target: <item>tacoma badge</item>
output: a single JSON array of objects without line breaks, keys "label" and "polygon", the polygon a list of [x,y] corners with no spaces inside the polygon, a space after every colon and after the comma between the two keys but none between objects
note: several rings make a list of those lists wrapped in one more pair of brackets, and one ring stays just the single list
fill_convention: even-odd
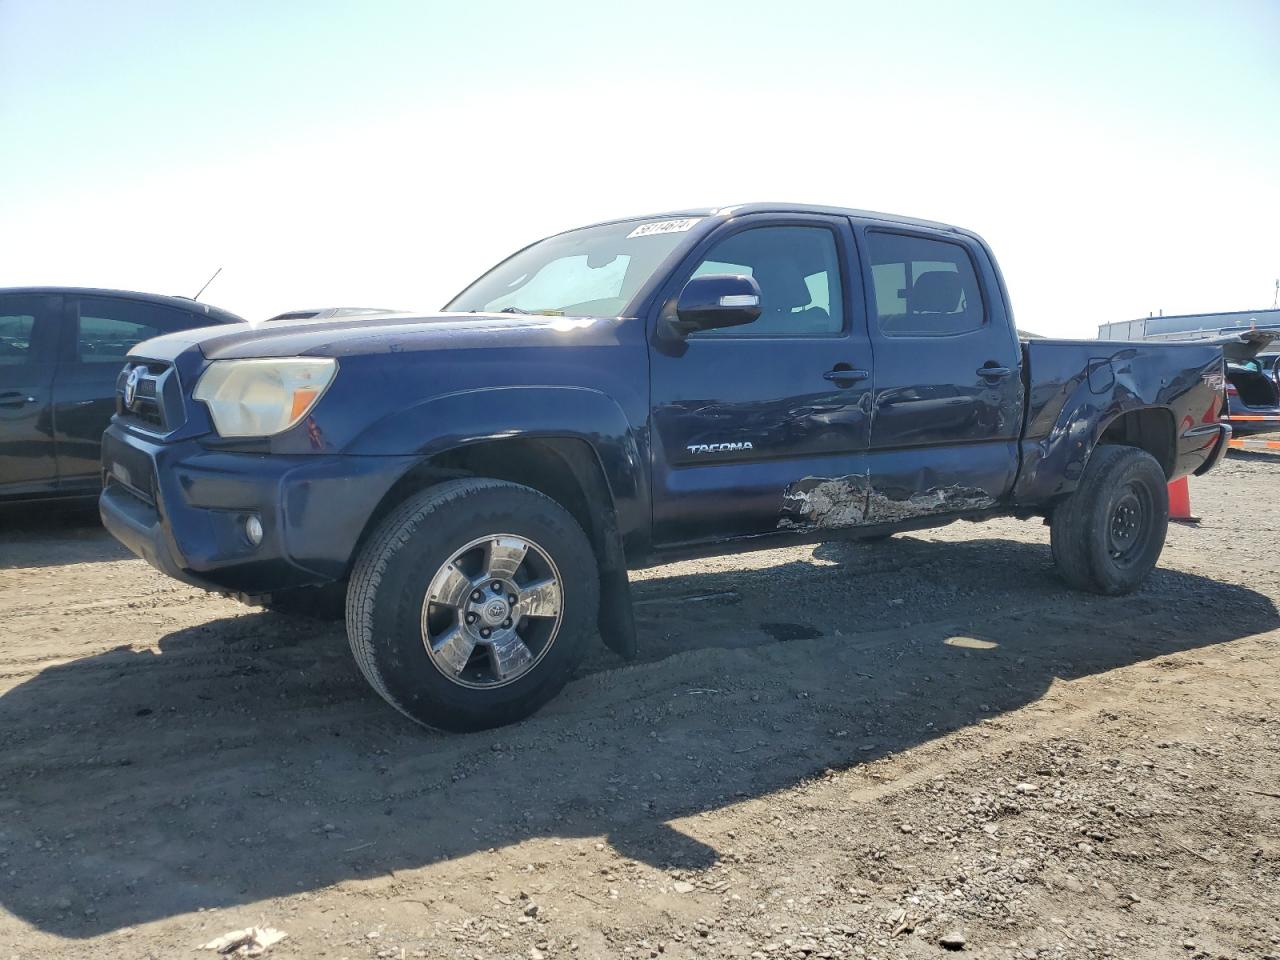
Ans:
[{"label": "tacoma badge", "polygon": [[731,442],[707,444],[691,444],[686,447],[691,454],[699,454],[723,452],[753,451],[753,444],[748,441],[743,442]]}]

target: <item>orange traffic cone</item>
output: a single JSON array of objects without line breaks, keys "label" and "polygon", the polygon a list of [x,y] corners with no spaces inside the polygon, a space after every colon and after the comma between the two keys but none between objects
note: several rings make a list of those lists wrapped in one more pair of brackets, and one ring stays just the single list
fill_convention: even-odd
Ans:
[{"label": "orange traffic cone", "polygon": [[1191,514],[1188,480],[1185,476],[1168,484],[1169,506],[1169,520],[1197,523],[1199,519]]}]

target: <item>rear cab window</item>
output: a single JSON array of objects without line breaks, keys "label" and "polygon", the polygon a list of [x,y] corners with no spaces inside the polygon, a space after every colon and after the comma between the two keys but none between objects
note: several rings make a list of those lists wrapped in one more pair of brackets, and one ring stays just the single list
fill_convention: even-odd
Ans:
[{"label": "rear cab window", "polygon": [[946,337],[979,331],[987,324],[987,311],[971,255],[965,246],[960,243],[871,229],[866,234],[876,320],[881,335],[888,337]]}]

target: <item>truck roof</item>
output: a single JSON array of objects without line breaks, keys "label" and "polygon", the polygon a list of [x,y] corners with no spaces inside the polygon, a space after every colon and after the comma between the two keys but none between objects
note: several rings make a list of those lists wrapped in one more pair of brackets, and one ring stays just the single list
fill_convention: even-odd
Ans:
[{"label": "truck roof", "polygon": [[717,216],[726,217],[743,214],[766,213],[788,213],[819,214],[854,217],[955,232],[969,232],[953,225],[929,220],[866,210],[816,204],[781,202],[753,202],[717,207],[693,208],[616,218],[591,225],[595,226],[644,219],[668,219]]}]

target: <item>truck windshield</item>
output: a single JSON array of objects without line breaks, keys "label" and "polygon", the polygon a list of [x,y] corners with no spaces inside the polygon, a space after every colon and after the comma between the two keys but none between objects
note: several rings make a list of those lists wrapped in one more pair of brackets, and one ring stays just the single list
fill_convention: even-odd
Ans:
[{"label": "truck windshield", "polygon": [[578,229],[545,239],[521,251],[483,275],[446,307],[449,312],[502,312],[581,316],[599,318],[620,316],[640,288],[684,239],[700,218],[630,221]]}]

